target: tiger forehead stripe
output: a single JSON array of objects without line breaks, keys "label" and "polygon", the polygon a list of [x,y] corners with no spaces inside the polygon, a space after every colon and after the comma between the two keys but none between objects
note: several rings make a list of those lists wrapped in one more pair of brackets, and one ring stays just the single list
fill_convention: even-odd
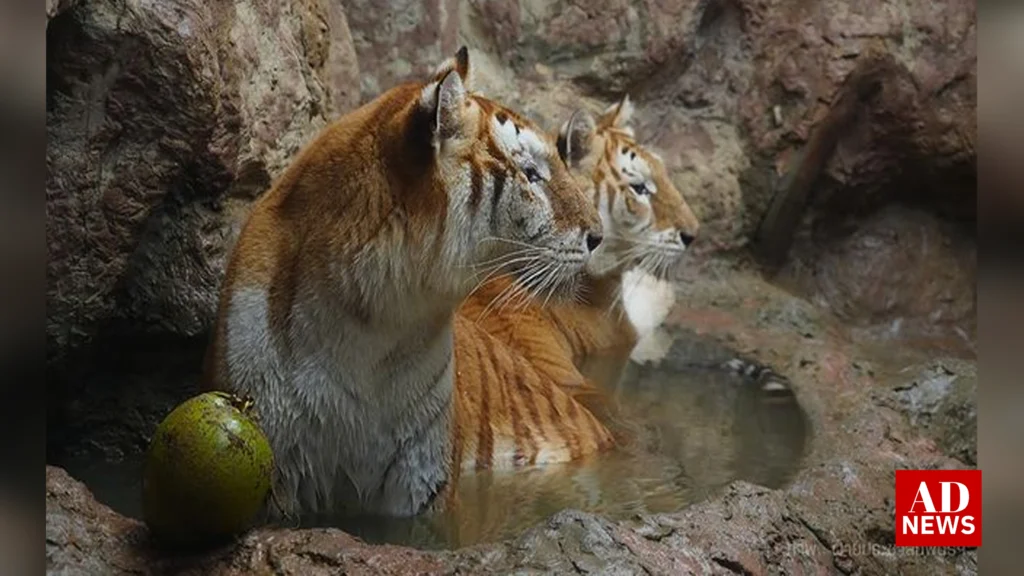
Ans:
[{"label": "tiger forehead stripe", "polygon": [[493,123],[494,136],[502,150],[507,154],[514,156],[518,153],[525,152],[535,160],[539,160],[547,157],[549,153],[548,147],[544,140],[534,131],[528,128],[520,128],[515,121],[505,117],[505,122],[501,121],[502,117],[496,114]]}]

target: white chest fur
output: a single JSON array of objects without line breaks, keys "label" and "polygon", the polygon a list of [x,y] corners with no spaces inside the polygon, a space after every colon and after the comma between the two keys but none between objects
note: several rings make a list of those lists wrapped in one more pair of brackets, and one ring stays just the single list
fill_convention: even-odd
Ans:
[{"label": "white chest fur", "polygon": [[234,389],[251,395],[274,452],[278,477],[274,496],[287,513],[325,513],[342,509],[404,516],[418,513],[446,480],[447,437],[453,382],[451,319],[434,322],[431,330],[419,324],[402,332],[376,330],[341,313],[327,319],[324,305],[294,305],[287,333],[271,336],[267,292],[244,287],[233,294],[226,330],[228,377]]}]

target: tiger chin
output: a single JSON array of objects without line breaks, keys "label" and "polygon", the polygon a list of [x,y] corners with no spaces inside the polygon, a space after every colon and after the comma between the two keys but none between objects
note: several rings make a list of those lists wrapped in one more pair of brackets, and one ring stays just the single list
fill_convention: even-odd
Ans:
[{"label": "tiger chin", "polygon": [[544,280],[534,288],[566,295],[602,240],[599,213],[568,170],[552,138],[513,110],[472,91],[469,52],[463,47],[424,81],[401,84],[333,122],[304,147],[253,208],[230,257],[204,369],[205,387],[249,395],[276,457],[269,519],[339,511],[411,517],[436,503],[460,465],[453,446],[463,427],[454,400],[454,309],[478,282],[480,269],[497,265],[525,282],[542,273]]}]

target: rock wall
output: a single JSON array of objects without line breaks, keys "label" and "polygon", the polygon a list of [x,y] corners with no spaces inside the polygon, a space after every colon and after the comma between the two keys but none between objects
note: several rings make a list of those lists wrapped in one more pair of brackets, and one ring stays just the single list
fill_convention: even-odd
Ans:
[{"label": "rock wall", "polygon": [[[98,0],[87,2],[47,2],[47,240],[49,249],[47,335],[52,426],[89,420],[89,427],[116,426],[129,406],[141,431],[169,402],[188,394],[189,369],[172,367],[163,393],[150,393],[155,384],[132,380],[125,367],[107,369],[119,353],[156,359],[139,373],[161,371],[161,359],[177,354],[176,366],[195,364],[212,317],[224,260],[248,208],[304,142],[332,119],[404,79],[423,74],[462,43],[469,44],[480,87],[554,129],[578,104],[599,110],[627,91],[638,104],[638,135],[662,151],[674,178],[704,223],[701,251],[738,249],[755,237],[774,198],[794,197],[795,215],[772,220],[759,236],[786,245],[795,230],[832,229],[836,215],[855,221],[891,200],[923,202],[931,212],[971,220],[974,202],[975,126],[975,5],[966,0],[938,3],[923,0],[790,2],[783,0],[616,0],[535,2],[523,0],[387,0],[237,0],[233,2]],[[814,193],[805,201],[793,179]],[[834,111],[857,83],[840,115]],[[871,282],[873,271],[853,280]],[[850,80],[866,68],[865,80]]]},{"label": "rock wall", "polygon": [[343,8],[335,2],[240,2],[228,5],[199,2],[154,3],[128,1],[79,3],[52,15],[47,27],[47,165],[47,239],[50,252],[47,334],[54,357],[77,346],[102,324],[115,318],[131,320],[139,329],[191,336],[204,332],[212,316],[226,249],[244,206],[263,191],[299,148],[334,116],[358,103],[358,64]]}]

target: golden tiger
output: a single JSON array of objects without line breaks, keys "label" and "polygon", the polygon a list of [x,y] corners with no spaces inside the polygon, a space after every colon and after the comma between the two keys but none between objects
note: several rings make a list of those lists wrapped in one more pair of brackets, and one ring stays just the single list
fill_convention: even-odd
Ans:
[{"label": "golden tiger", "polygon": [[[598,211],[571,175],[554,139],[510,109],[469,90],[469,53],[463,46],[428,82],[401,84],[332,123],[306,146],[254,207],[230,257],[205,367],[206,386],[251,396],[276,460],[271,517],[350,512],[410,516],[446,499],[437,495],[453,486],[462,467],[564,460],[607,442],[600,434],[545,444],[560,420],[580,411],[565,395],[546,394],[546,404],[525,398],[544,388],[520,357],[453,313],[478,280],[474,271],[496,261],[533,290],[565,298],[602,238]],[[545,269],[543,284],[531,284],[537,267]],[[516,255],[529,247],[527,261]],[[580,416],[581,427],[593,420]]]},{"label": "golden tiger", "polygon": [[554,302],[547,305],[537,300],[520,298],[514,305],[508,305],[521,282],[512,275],[502,275],[471,294],[459,309],[459,314],[477,323],[483,329],[530,359],[534,367],[568,390],[580,394],[594,392],[577,368],[582,360],[599,351],[623,361],[637,341],[637,332],[622,308],[623,274],[635,266],[662,277],[677,266],[686,248],[691,245],[700,230],[698,220],[670,178],[660,156],[637,143],[630,120],[635,108],[627,95],[595,120],[585,110],[577,110],[556,134],[559,149],[572,171],[589,180],[593,201],[601,215],[605,239],[589,261],[582,285],[583,302]]}]

